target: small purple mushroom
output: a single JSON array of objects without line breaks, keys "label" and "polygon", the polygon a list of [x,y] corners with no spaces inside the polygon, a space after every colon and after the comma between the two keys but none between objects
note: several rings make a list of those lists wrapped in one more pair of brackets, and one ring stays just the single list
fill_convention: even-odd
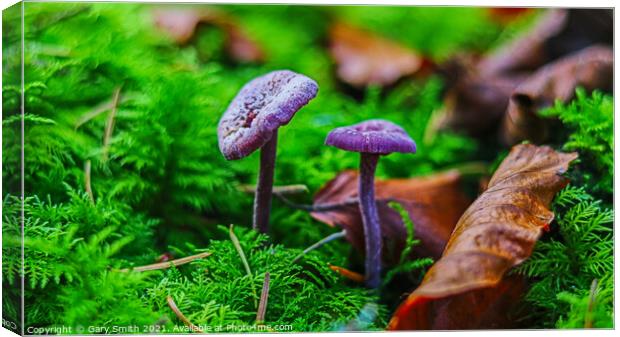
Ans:
[{"label": "small purple mushroom", "polygon": [[365,267],[366,285],[371,288],[377,288],[380,284],[382,238],[374,191],[374,176],[380,155],[386,155],[393,152],[410,153],[416,153],[416,145],[403,128],[391,122],[383,120],[369,120],[358,124],[334,129],[328,135],[324,143],[348,151],[361,152],[359,187],[359,205],[364,227],[366,254]]},{"label": "small purple mushroom", "polygon": [[243,158],[261,148],[260,168],[255,196],[253,220],[253,228],[263,233],[268,232],[277,142],[277,131],[280,126],[288,124],[297,111],[315,97],[318,91],[318,86],[315,81],[303,75],[286,70],[272,72],[252,80],[243,87],[232,101],[220,120],[218,126],[218,137],[219,147],[226,160],[234,160]]}]

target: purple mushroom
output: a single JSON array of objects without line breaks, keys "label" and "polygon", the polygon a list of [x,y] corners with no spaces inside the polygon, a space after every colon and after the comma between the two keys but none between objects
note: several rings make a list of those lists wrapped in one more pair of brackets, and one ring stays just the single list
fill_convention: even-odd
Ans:
[{"label": "purple mushroom", "polygon": [[349,151],[361,152],[359,187],[359,205],[364,227],[366,255],[365,266],[366,285],[371,288],[377,288],[380,284],[382,238],[374,191],[374,177],[379,156],[389,154],[393,152],[410,153],[415,153],[416,145],[403,128],[391,122],[383,120],[369,120],[358,124],[334,129],[327,136],[325,144]]},{"label": "purple mushroom", "polygon": [[315,81],[303,75],[286,70],[272,72],[252,80],[243,87],[232,101],[220,120],[218,126],[218,137],[219,147],[226,160],[234,160],[244,158],[261,147],[260,168],[255,196],[253,220],[253,228],[263,233],[268,232],[277,142],[277,131],[280,126],[288,124],[297,111],[315,97],[318,91],[318,86]]}]

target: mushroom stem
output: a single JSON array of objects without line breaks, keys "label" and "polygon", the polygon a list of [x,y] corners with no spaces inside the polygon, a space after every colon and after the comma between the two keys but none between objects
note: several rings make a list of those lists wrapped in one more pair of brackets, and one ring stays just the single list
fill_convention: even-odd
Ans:
[{"label": "mushroom stem", "polygon": [[379,158],[379,154],[365,153],[361,153],[360,173],[359,184],[359,195],[360,201],[359,205],[362,218],[365,236],[365,253],[366,257],[365,262],[365,271],[366,285],[371,288],[377,288],[380,284],[381,260],[382,238],[377,208],[375,199],[374,184],[374,179],[376,168]]},{"label": "mushroom stem", "polygon": [[269,228],[269,221],[271,205],[274,176],[277,142],[277,130],[275,130],[271,139],[261,148],[260,157],[260,165],[254,203],[253,228],[261,233],[267,233]]}]

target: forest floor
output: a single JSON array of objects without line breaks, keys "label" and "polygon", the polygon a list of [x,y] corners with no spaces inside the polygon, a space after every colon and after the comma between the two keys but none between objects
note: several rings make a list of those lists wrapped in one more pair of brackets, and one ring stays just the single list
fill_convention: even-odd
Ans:
[{"label": "forest floor", "polygon": [[[172,5],[26,2],[23,33],[18,5],[3,11],[3,228],[3,319],[23,329],[68,329],[73,333],[366,331],[392,329],[562,328],[613,327],[613,109],[610,22],[606,10],[511,10],[431,7]],[[217,129],[221,116],[246,82],[279,69],[289,69],[316,82],[319,92],[278,133],[274,196],[266,235],[252,229],[253,203],[260,154],[229,161],[220,152]],[[381,157],[376,172],[376,201],[383,236],[381,285],[374,289],[364,285],[365,231],[357,203],[359,155],[324,144],[331,129],[380,118],[399,125],[416,142],[416,153],[395,153]],[[24,123],[24,192],[21,188],[21,127]],[[24,79],[20,79],[22,33],[24,40]],[[304,254],[305,249],[331,235],[330,241]],[[19,305],[22,294],[26,303],[22,318]],[[21,261],[22,221],[25,259]],[[588,34],[581,35],[575,27],[588,27]],[[25,109],[21,114],[22,83]]]}]

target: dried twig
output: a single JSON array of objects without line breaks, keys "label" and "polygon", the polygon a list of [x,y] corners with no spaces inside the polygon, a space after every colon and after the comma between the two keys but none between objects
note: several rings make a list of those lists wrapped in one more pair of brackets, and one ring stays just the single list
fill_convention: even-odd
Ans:
[{"label": "dried twig", "polygon": [[[252,273],[246,257],[238,239],[234,232],[232,223],[229,228],[229,235],[232,242],[239,255],[247,275],[252,279],[253,278],[253,274]],[[253,284],[252,287],[252,291],[254,295],[255,308],[258,305],[256,300],[257,296],[256,289],[255,291]]]},{"label": "dried twig", "polygon": [[118,104],[119,100],[121,87],[117,87],[114,93],[113,98],[112,107],[106,121],[105,130],[103,141],[103,161],[107,161],[108,158],[109,144],[113,131],[115,118],[117,111]]},{"label": "dried twig", "polygon": [[232,223],[229,228],[229,235],[232,242],[235,248],[239,255],[247,275],[252,277],[252,273],[243,250],[237,237],[234,232]]},{"label": "dried twig", "polygon": [[[89,121],[94,118],[111,109],[114,107],[114,96],[112,98],[103,102],[99,103],[95,108],[88,112],[83,115],[78,120],[75,124],[74,129],[76,130]],[[118,99],[118,104],[120,104],[136,98],[138,96],[135,94],[127,93],[123,93],[123,96]]]},{"label": "dried twig", "polygon": [[358,204],[358,198],[353,198],[349,199],[343,202],[333,203],[318,204],[314,205],[302,204],[298,204],[294,202],[282,195],[278,194],[274,194],[276,197],[289,207],[310,212],[323,212],[330,211],[341,208],[349,206]]},{"label": "dried twig", "polygon": [[85,190],[88,194],[89,198],[94,205],[95,201],[94,196],[92,189],[91,182],[91,162],[92,161],[88,160],[85,163],[84,172],[84,180]]},{"label": "dried twig", "polygon": [[100,104],[91,111],[83,115],[75,124],[74,129],[77,129],[76,130],[81,126],[92,119],[103,113],[111,109],[113,105],[112,105],[111,101],[107,101],[105,102]]},{"label": "dried twig", "polygon": [[584,328],[589,329],[593,327],[593,312],[596,301],[598,284],[598,280],[594,279],[592,282],[590,292],[589,300],[587,309],[584,320]]},{"label": "dried twig", "polygon": [[256,317],[256,324],[263,324],[265,316],[267,306],[268,302],[269,291],[270,281],[270,272],[265,272],[264,280],[261,295],[259,304]]},{"label": "dried twig", "polygon": [[127,272],[132,271],[139,272],[155,270],[165,269],[169,268],[173,266],[179,266],[193,261],[199,259],[207,257],[212,254],[209,252],[205,252],[186,257],[164,262],[137,267],[131,268],[126,268],[118,270],[120,272]]},{"label": "dried twig", "polygon": [[[293,185],[275,186],[274,185],[272,193],[278,195],[288,195],[295,194],[308,193],[309,191],[308,186],[301,184],[297,184]],[[253,194],[256,190],[256,185],[238,185],[238,190],[244,193],[248,193]]]},{"label": "dried twig", "polygon": [[334,240],[344,237],[346,234],[346,230],[342,230],[342,231],[335,233],[333,233],[317,242],[307,248],[301,253],[293,259],[292,263],[294,264],[295,263],[304,256],[311,251],[317,249],[326,244]]},{"label": "dried twig", "polygon": [[358,283],[362,283],[365,281],[365,277],[361,274],[352,271],[342,267],[335,266],[330,264],[329,268],[334,271],[346,278]]},{"label": "dried twig", "polygon": [[[350,198],[344,201],[340,202],[333,203],[311,204],[313,205],[305,204],[298,204],[285,197],[282,195],[275,194],[276,197],[289,207],[310,212],[327,212],[350,206],[356,206],[359,202],[359,198]],[[387,202],[398,201],[398,199],[390,198],[383,198],[375,200],[378,202]]]},{"label": "dried twig", "polygon": [[192,323],[187,318],[178,308],[176,304],[170,295],[167,296],[167,301],[168,305],[175,314],[185,325],[189,327],[191,331],[200,333],[204,333],[201,329]]}]

